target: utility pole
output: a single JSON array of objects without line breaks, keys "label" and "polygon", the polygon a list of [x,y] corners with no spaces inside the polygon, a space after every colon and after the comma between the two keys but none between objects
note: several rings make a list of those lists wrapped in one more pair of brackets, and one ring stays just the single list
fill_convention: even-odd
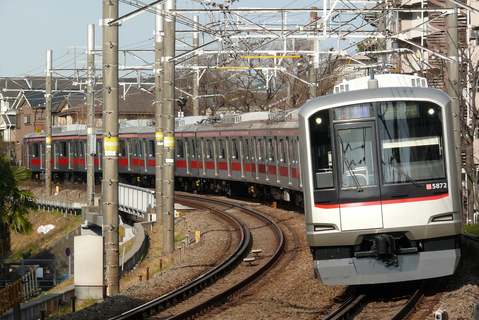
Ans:
[{"label": "utility pole", "polygon": [[119,148],[118,125],[118,111],[119,107],[118,94],[118,55],[119,39],[118,24],[109,25],[109,22],[118,18],[119,8],[118,0],[103,0],[103,18],[102,22],[103,32],[103,109],[103,175],[102,185],[103,195],[102,211],[103,215],[103,226],[104,242],[106,254],[106,269],[107,291],[108,296],[118,295],[119,291],[119,241],[118,184],[118,156]]},{"label": "utility pole", "polygon": [[51,186],[52,174],[51,170],[52,152],[52,116],[51,112],[52,100],[52,50],[47,50],[46,65],[47,66],[46,73],[46,91],[45,95],[46,105],[46,146],[45,181],[45,191],[48,197],[51,195]]},{"label": "utility pole", "polygon": [[88,133],[87,142],[87,155],[86,159],[87,165],[87,206],[94,207],[95,188],[94,165],[94,160],[96,140],[95,127],[94,89],[94,76],[95,72],[94,67],[94,48],[95,40],[94,36],[95,26],[89,23],[88,28],[87,51],[87,135]]},{"label": "utility pole", "polygon": [[[155,210],[157,219],[158,221],[163,220],[163,163],[164,159],[163,152],[164,141],[163,122],[163,64],[162,64],[164,44],[163,34],[164,24],[164,18],[160,10],[155,17],[155,86],[156,90],[155,95],[155,107],[156,145],[155,150],[156,174],[155,178],[156,204]],[[156,9],[163,10],[165,4],[161,3],[156,6]]]},{"label": "utility pole", "polygon": [[163,62],[164,70],[163,95],[164,107],[164,149],[163,184],[164,199],[163,216],[163,229],[164,253],[170,253],[174,251],[174,161],[175,157],[174,120],[175,90],[175,63],[173,59],[175,55],[175,18],[171,15],[172,10],[176,9],[176,0],[167,0],[165,10],[169,14],[165,17],[164,36],[164,58]]},{"label": "utility pole", "polygon": [[[319,65],[319,59],[318,55],[319,47],[318,49],[319,44],[317,39],[318,38],[314,37],[311,44],[311,48],[313,52],[313,62],[310,67],[309,73],[310,91],[310,98],[314,98],[317,97],[317,72]],[[310,11],[310,18],[313,22],[317,20],[317,11]],[[315,35],[316,33],[316,26],[314,23],[313,28],[314,28],[312,34]],[[316,7],[312,7],[313,10],[317,9]]]},{"label": "utility pole", "polygon": [[[193,76],[193,112],[193,116],[198,116],[199,114],[199,101],[200,103],[199,96],[199,69],[195,68]],[[194,16],[193,18],[195,23],[194,28],[195,31],[193,35],[193,48],[197,48],[199,45],[199,29],[198,25],[199,21],[199,16]],[[197,68],[199,59],[197,54],[195,54],[195,56],[193,60],[193,65]]]},{"label": "utility pole", "polygon": [[455,10],[452,13],[448,11],[446,18],[446,25],[447,29],[446,33],[447,39],[447,55],[450,59],[447,64],[448,77],[447,94],[451,97],[452,101],[451,105],[453,116],[454,140],[456,147],[456,163],[458,179],[458,185],[460,188],[462,184],[461,147],[461,128],[460,124],[461,120],[460,105],[460,85],[459,76],[458,53],[458,12],[457,5],[448,0],[446,2],[446,8]]}]

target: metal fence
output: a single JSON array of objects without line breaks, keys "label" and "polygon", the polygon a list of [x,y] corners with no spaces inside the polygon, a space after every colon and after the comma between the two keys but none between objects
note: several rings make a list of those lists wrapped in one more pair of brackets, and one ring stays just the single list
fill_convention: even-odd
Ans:
[{"label": "metal fence", "polygon": [[71,266],[72,266],[70,259],[4,259],[0,261],[0,289],[7,287],[10,281],[5,279],[10,279],[10,274],[14,273],[17,280],[23,277],[34,269],[37,276],[39,289],[46,291],[54,287],[59,283],[70,277],[72,270]]}]

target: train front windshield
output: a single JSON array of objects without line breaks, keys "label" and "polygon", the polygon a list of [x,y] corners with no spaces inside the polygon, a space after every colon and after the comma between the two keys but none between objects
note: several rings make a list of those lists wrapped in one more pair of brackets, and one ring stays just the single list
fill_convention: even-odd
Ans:
[{"label": "train front windshield", "polygon": [[[371,185],[376,185],[381,181],[383,185],[412,184],[418,186],[419,182],[439,180],[444,181],[446,177],[443,143],[443,122],[440,108],[433,103],[409,101],[395,101],[344,106],[328,110],[321,110],[310,118],[310,128],[315,189],[323,189],[334,188],[338,183],[341,188],[360,188]],[[339,168],[334,178],[335,167]]]}]

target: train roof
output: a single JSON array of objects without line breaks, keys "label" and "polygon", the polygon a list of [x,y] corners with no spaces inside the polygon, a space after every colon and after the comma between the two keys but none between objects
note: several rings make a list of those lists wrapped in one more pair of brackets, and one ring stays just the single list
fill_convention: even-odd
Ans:
[{"label": "train roof", "polygon": [[318,110],[330,108],[337,106],[374,102],[397,100],[410,101],[417,100],[421,100],[434,102],[440,105],[446,105],[450,102],[450,98],[447,94],[440,90],[431,88],[407,87],[385,87],[387,88],[382,88],[358,90],[351,92],[346,92],[322,96],[309,100],[300,108],[299,113],[300,117],[308,117],[313,113],[318,111]]},{"label": "train roof", "polygon": [[368,81],[371,79],[377,80],[378,88],[387,87],[428,87],[426,78],[418,76],[417,74],[413,75],[401,74],[380,74],[378,75],[368,76],[357,78],[350,80],[343,80],[343,82],[339,84],[334,87],[334,93],[344,92],[357,90],[368,89]]}]

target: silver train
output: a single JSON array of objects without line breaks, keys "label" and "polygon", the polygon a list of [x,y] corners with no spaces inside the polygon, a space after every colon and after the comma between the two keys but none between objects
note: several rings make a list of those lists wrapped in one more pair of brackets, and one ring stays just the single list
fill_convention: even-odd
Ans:
[{"label": "silver train", "polygon": [[357,285],[407,281],[440,277],[453,274],[460,259],[459,241],[462,228],[459,181],[455,163],[455,150],[450,97],[435,88],[409,87],[384,87],[339,93],[310,100],[299,110],[300,142],[302,146],[303,175],[307,241],[312,253],[315,273],[324,284],[339,285]]},{"label": "silver train", "polygon": [[[411,87],[381,88],[340,93],[366,85],[364,80],[338,85],[335,94],[311,100],[298,110],[275,116],[262,112],[225,117],[218,121],[207,120],[178,126],[175,131],[175,189],[180,190],[217,193],[228,195],[247,195],[268,200],[282,200],[305,206],[307,240],[312,252],[315,273],[326,284],[365,284],[402,281],[446,276],[453,273],[460,257],[458,242],[461,231],[460,196],[454,156],[450,103],[449,97],[437,90],[417,87],[424,86],[424,81],[416,77],[404,77],[399,80],[415,82],[398,84]],[[143,124],[119,127],[119,181],[155,187],[155,127]],[[52,173],[55,180],[86,181],[86,127],[78,126],[54,127],[52,139]],[[45,169],[45,136],[42,132],[24,136],[23,159],[36,178],[41,178]],[[100,182],[102,167],[102,134],[98,131],[96,139],[95,174]]]}]

